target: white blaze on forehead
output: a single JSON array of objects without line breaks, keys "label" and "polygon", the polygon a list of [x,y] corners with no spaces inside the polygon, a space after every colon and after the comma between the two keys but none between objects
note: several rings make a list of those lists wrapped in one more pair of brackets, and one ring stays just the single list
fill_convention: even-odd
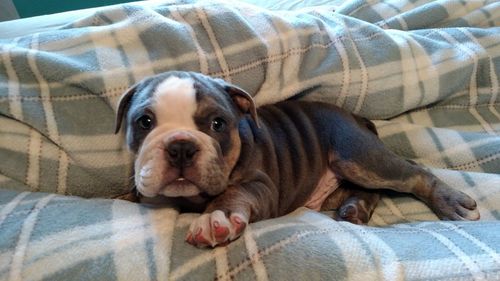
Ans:
[{"label": "white blaze on forehead", "polygon": [[196,98],[196,92],[193,80],[189,78],[180,78],[175,76],[171,76],[158,85],[153,95],[152,107],[157,119],[157,127],[169,123],[177,128],[192,129],[196,130],[196,126],[194,122],[193,117],[197,107]]}]

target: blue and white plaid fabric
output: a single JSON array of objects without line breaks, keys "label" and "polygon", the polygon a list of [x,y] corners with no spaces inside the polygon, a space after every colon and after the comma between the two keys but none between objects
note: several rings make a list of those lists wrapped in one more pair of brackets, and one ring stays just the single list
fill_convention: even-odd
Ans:
[{"label": "blue and white plaid fabric", "polygon": [[[261,280],[396,279],[423,279],[500,280],[500,136],[500,1],[434,1],[316,1],[306,4],[293,1],[293,10],[267,9],[240,2],[190,1],[160,2],[155,6],[126,5],[105,9],[61,28],[0,41],[0,220],[0,280],[74,280],[143,280],[256,279]],[[158,209],[110,199],[82,199],[62,195],[76,195],[84,197],[112,197],[130,188],[132,156],[125,149],[122,136],[112,134],[117,99],[128,87],[144,77],[172,69],[197,71],[228,80],[252,93],[259,105],[295,97],[333,103],[376,121],[382,140],[394,151],[425,166],[450,185],[471,195],[477,200],[483,221],[470,223],[439,222],[424,204],[408,196],[385,195],[375,212],[368,228],[333,221],[321,214],[301,209],[285,217],[252,224],[241,239],[227,246],[209,250],[197,249],[183,242],[187,227],[196,214],[179,214],[171,208]]]}]

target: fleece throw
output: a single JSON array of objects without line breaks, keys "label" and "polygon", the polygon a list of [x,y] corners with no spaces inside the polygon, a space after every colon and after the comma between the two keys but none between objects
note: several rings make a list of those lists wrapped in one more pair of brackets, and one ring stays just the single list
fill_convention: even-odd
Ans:
[{"label": "fleece throw", "polygon": [[[292,10],[268,9],[241,2],[187,1],[161,1],[149,7],[131,4],[101,10],[61,28],[0,41],[0,209],[0,280],[79,279],[92,280],[217,279],[304,280],[347,279],[434,279],[491,280],[500,279],[500,112],[500,5],[499,1],[419,0],[395,0],[367,1],[349,0],[332,2],[312,1],[308,7],[296,7]],[[390,149],[425,166],[450,185],[471,195],[477,200],[482,217],[480,222],[439,222],[425,205],[407,195],[385,194],[368,227],[336,222],[325,216],[302,208],[285,217],[252,224],[241,239],[227,246],[214,249],[196,249],[182,242],[187,228],[196,214],[180,214],[175,210],[94,197],[111,197],[130,189],[132,157],[125,149],[122,136],[112,134],[117,99],[131,85],[145,76],[173,69],[198,71],[237,84],[252,94],[259,106],[292,97],[329,102],[376,121],[382,139]],[[84,199],[64,195],[74,195],[95,199]]]}]

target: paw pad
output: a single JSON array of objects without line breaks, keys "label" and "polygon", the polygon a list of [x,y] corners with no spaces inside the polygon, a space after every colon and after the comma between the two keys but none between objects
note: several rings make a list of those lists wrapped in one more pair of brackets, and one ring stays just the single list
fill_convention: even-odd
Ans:
[{"label": "paw pad", "polygon": [[218,245],[222,245],[239,237],[246,227],[248,220],[243,216],[239,214],[231,214],[228,219],[225,213],[219,210],[217,210],[211,213],[207,213],[203,214],[192,222],[186,237],[186,242],[195,246],[200,247],[209,246],[214,247]]}]

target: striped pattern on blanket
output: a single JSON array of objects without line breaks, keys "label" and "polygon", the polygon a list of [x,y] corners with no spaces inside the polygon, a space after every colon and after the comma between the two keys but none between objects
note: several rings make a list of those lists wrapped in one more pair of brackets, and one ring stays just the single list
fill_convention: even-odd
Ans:
[{"label": "striped pattern on blanket", "polygon": [[[42,193],[19,193],[4,191],[0,200],[0,234],[0,280],[235,280],[459,280],[498,280],[500,276],[500,223],[491,221],[475,222],[427,222],[399,224],[388,227],[366,227],[335,221],[324,215],[302,208],[284,217],[251,224],[242,237],[226,246],[213,249],[197,249],[183,241],[190,223],[196,214],[181,214],[170,208],[157,209],[119,200],[93,199],[81,199]],[[381,216],[383,211],[378,211],[377,217]]]},{"label": "striped pattern on blanket", "polygon": [[[3,186],[19,190],[43,191],[84,196],[110,196],[122,193],[130,185],[131,157],[124,147],[122,137],[113,134],[113,117],[117,99],[131,85],[146,76],[172,69],[196,71],[223,78],[242,87],[254,95],[258,104],[270,103],[298,95],[335,104],[372,119],[385,119],[397,116],[387,128],[381,128],[384,139],[403,155],[440,168],[494,172],[499,168],[498,121],[499,24],[498,1],[472,1],[464,4],[459,1],[398,1],[378,2],[372,5],[358,1],[346,1],[340,6],[322,6],[301,11],[270,11],[244,4],[182,1],[161,3],[154,8],[126,5],[104,10],[60,29],[7,40],[0,40],[1,55],[0,74],[0,117],[2,137],[0,144],[0,178]],[[436,128],[448,128],[453,130],[442,133]]]},{"label": "striped pattern on blanket", "polygon": [[[105,9],[56,30],[0,41],[0,216],[0,280],[77,279],[94,280],[215,279],[304,280],[345,279],[436,279],[491,280],[500,279],[499,235],[500,203],[500,3],[496,1],[423,0],[335,1],[330,4],[318,0],[309,7],[297,7],[292,11],[269,10],[244,3],[204,1],[164,1],[151,8],[132,4]],[[143,77],[172,69],[197,71],[225,79],[249,91],[260,105],[295,97],[332,103],[376,121],[382,141],[398,154],[424,165],[448,184],[471,195],[477,200],[483,221],[471,223],[435,222],[436,218],[425,205],[411,197],[388,193],[383,198],[367,228],[333,221],[323,215],[302,208],[284,217],[252,224],[241,239],[227,246],[209,250],[196,249],[182,242],[187,228],[195,214],[179,214],[172,208],[156,208],[107,199],[84,199],[47,193],[88,197],[111,197],[129,189],[133,158],[125,149],[122,136],[112,134],[117,99],[130,86]]]}]

